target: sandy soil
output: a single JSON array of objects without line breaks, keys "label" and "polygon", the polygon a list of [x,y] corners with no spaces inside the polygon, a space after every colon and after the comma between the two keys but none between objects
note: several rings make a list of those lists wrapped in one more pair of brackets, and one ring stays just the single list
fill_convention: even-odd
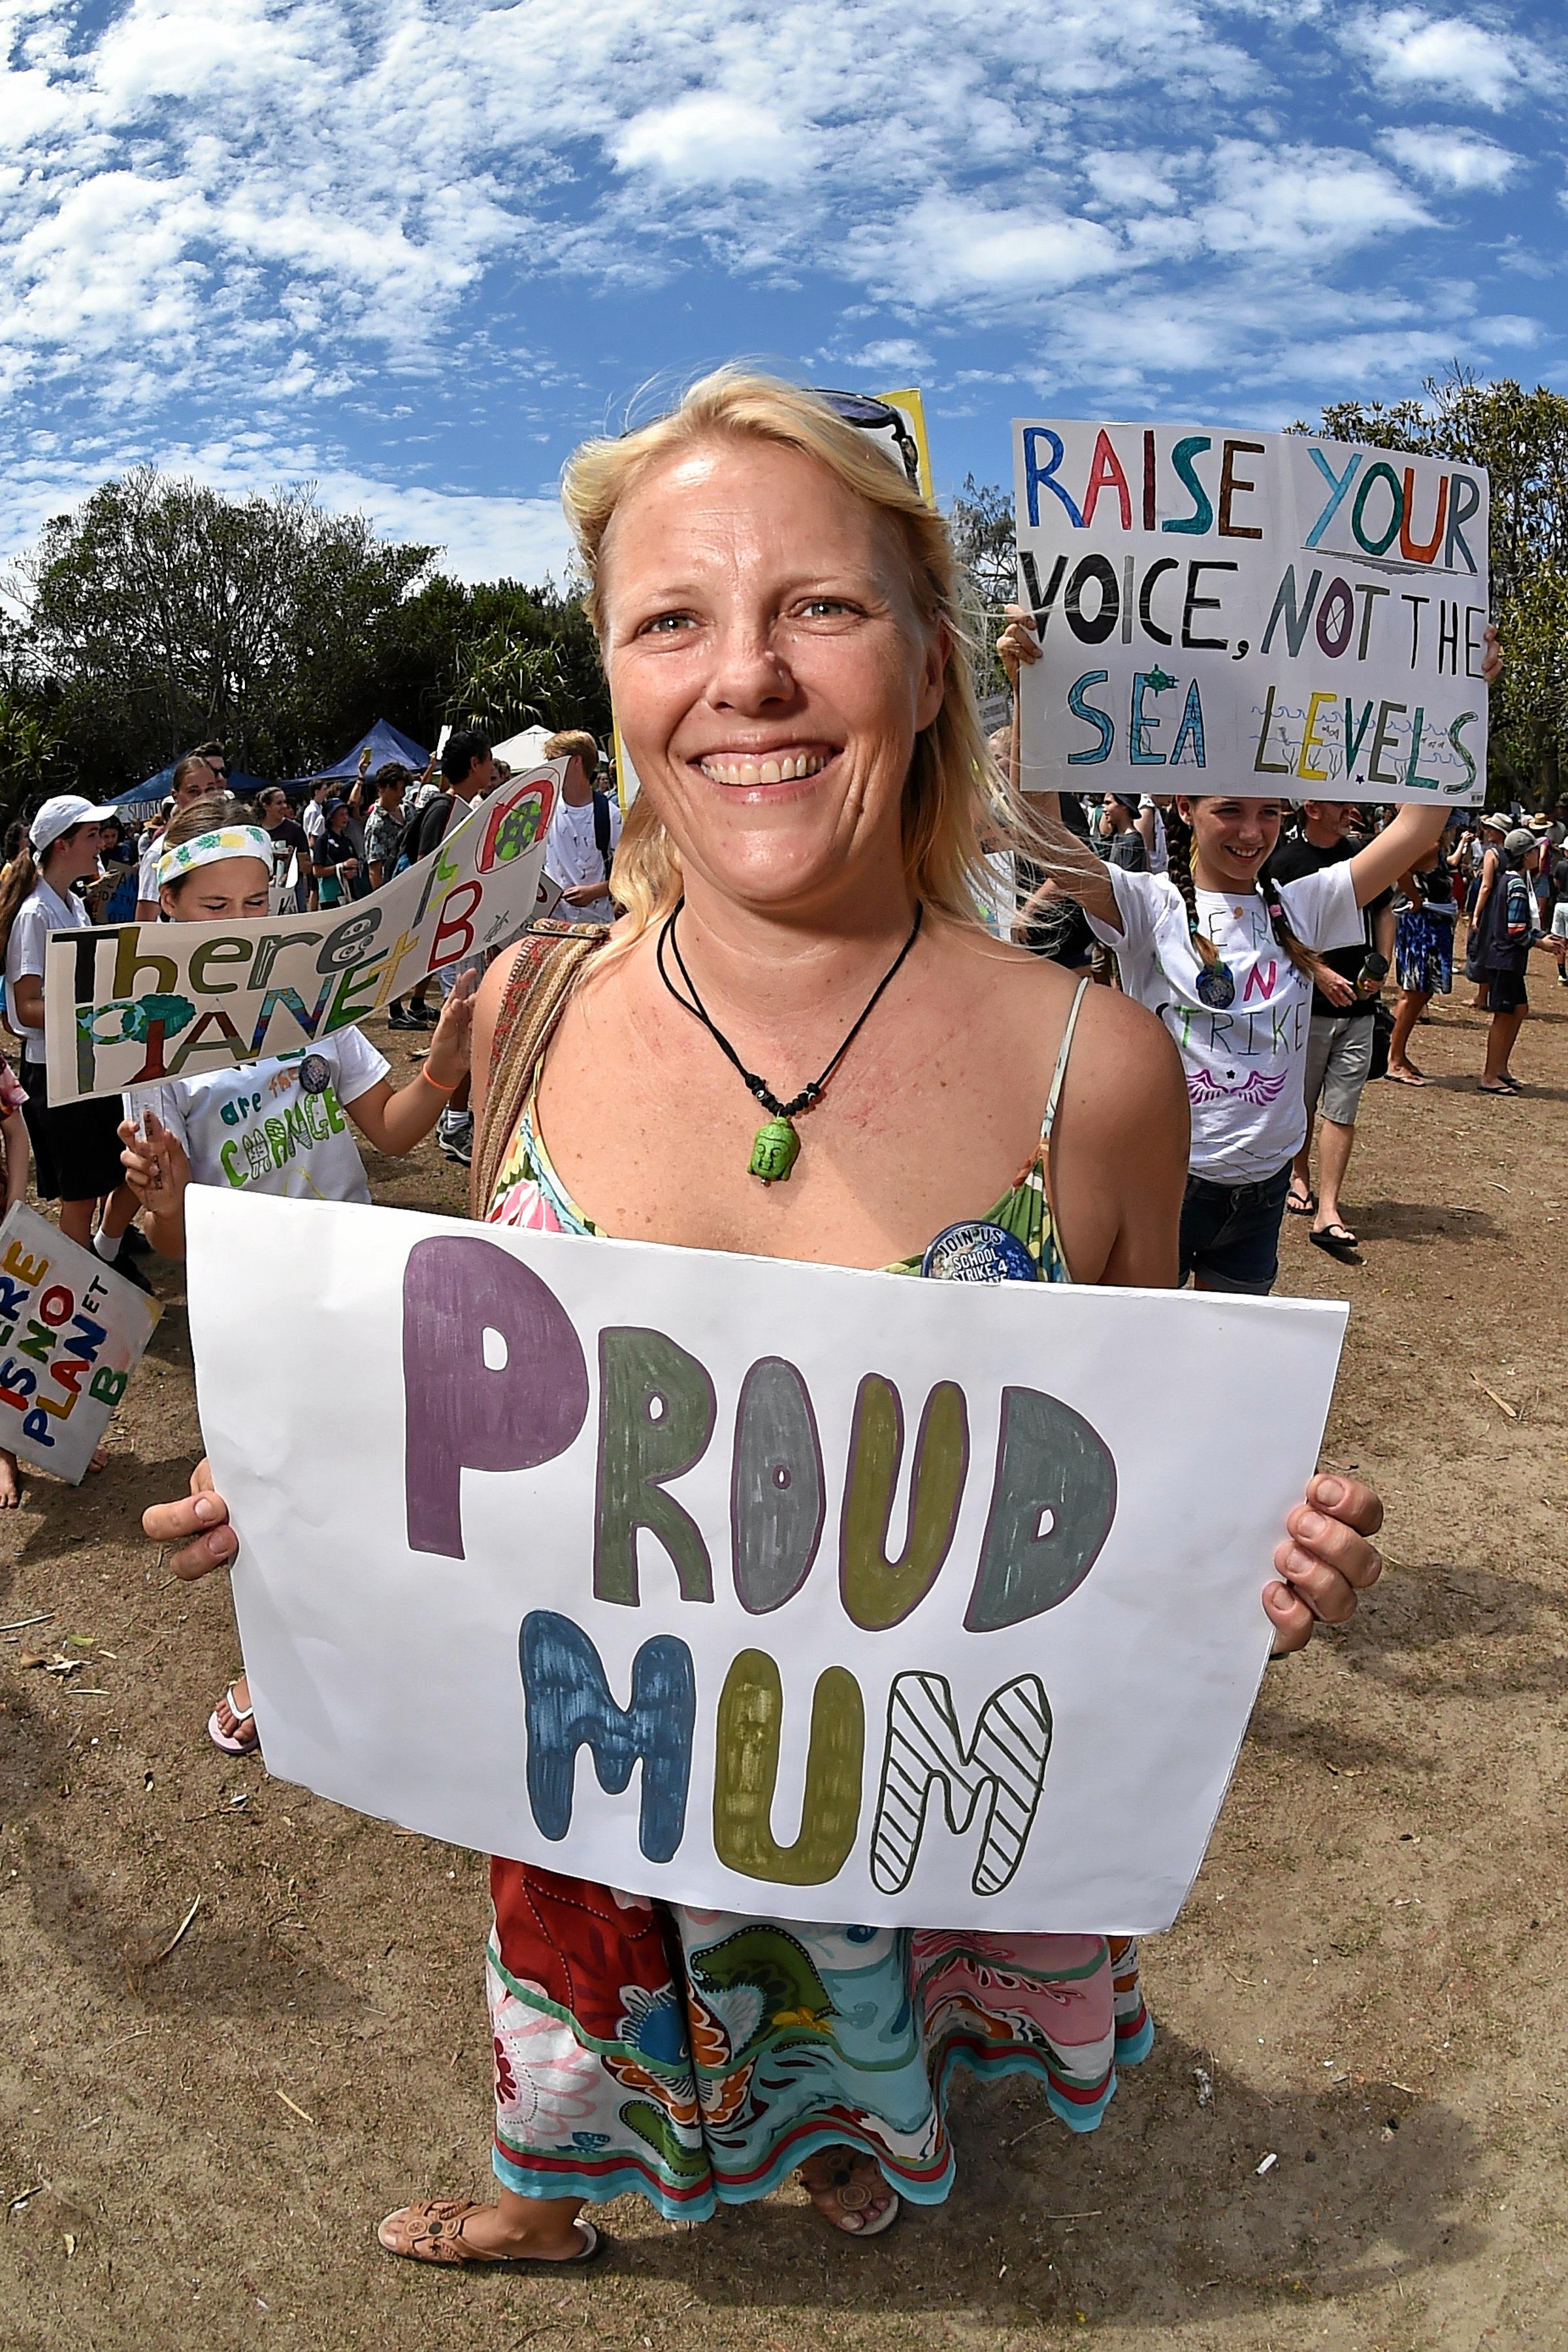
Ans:
[{"label": "sandy soil", "polygon": [[[866,2248],[831,2239],[794,2191],[699,2230],[664,2224],[637,2201],[608,2209],[618,2259],[588,2279],[525,2281],[430,2273],[378,2254],[372,2222],[412,2193],[485,2193],[488,2069],[479,1964],[485,1906],[481,1862],[339,1811],[209,1748],[202,1723],[237,1657],[226,1585],[174,1583],[136,1531],[142,1505],[180,1489],[198,1446],[178,1272],[157,1273],[170,1309],[128,1402],[110,1470],[77,1492],[37,1483],[0,1530],[0,1624],[50,1611],[47,1623],[0,1636],[0,1947],[7,2019],[0,2066],[0,2341],[16,2352],[227,2352],[247,2346],[386,2352],[834,2347],[1032,2352],[1093,2340],[1109,2352],[1167,2342],[1228,2352],[1550,2346],[1568,2337],[1561,1976],[1552,1958],[1563,1896],[1568,1663],[1561,1514],[1568,1003],[1543,961],[1516,1067],[1533,1086],[1518,1103],[1475,1096],[1481,1022],[1447,1006],[1417,1036],[1434,1086],[1369,1091],[1349,1194],[1366,1263],[1343,1273],[1289,1227],[1283,1287],[1355,1302],[1328,1456],[1374,1479],[1388,1498],[1391,1571],[1352,1629],[1270,1675],[1212,1853],[1183,1921],[1144,1956],[1161,2039],[1091,2139],[1072,2141],[1026,2091],[966,2086],[955,2103],[962,2177],[952,2201]],[[433,1148],[372,1171],[380,1199],[458,1208],[459,1181]],[[84,1662],[65,1677],[22,1663],[37,1650]]]}]

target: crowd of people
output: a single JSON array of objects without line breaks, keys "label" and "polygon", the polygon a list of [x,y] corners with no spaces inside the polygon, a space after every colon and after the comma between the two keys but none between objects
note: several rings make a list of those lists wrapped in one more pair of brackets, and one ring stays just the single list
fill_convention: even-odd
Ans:
[{"label": "crowd of people", "polygon": [[[321,1048],[161,1088],[155,1106],[49,1106],[42,1080],[42,940],[84,914],[110,811],[65,797],[45,803],[0,889],[0,925],[39,1187],[68,1228],[123,1270],[129,1241],[177,1260],[191,1182],[340,1201],[368,1197],[353,1132],[402,1152],[430,1132],[470,1173],[471,1213],[492,1223],[930,1276],[949,1270],[948,1238],[984,1223],[998,1278],[1268,1292],[1289,1207],[1333,1255],[1355,1246],[1341,1197],[1390,961],[1408,1016],[1397,1067],[1412,1084],[1411,1029],[1452,972],[1444,906],[1468,900],[1495,1022],[1523,1018],[1514,926],[1542,929],[1540,827],[1509,825],[1478,862],[1439,810],[1184,795],[1137,806],[1020,794],[1016,730],[987,755],[962,642],[960,579],[945,524],[849,414],[767,377],[721,370],[655,423],[578,451],[564,488],[618,719],[642,787],[624,818],[592,734],[569,730],[544,747],[565,764],[545,859],[566,919],[390,1007],[390,1025],[432,1031],[416,1078],[395,1088],[384,1055],[352,1028]],[[1066,2126],[1089,2131],[1152,2037],[1134,1947],[1117,1935],[951,1933],[716,1915],[497,1856],[486,1970],[495,2063],[494,2202],[426,2196],[381,2221],[388,2253],[455,2268],[584,2265],[609,2244],[584,2210],[631,2190],[686,2221],[764,2196],[794,2172],[831,2230],[869,2238],[952,2185],[947,2094],[956,2069],[1030,2077]],[[279,901],[331,906],[429,855],[499,773],[489,742],[460,730],[421,777],[397,768],[238,804],[216,745],[188,754],[142,858],[142,907],[166,921],[261,920]],[[1259,1598],[1279,1658],[1349,1616],[1378,1573],[1379,1499],[1352,1476],[1317,1475],[1287,1518]],[[145,1528],[184,1578],[226,1567],[241,1541],[203,1463],[186,1496],[149,1509]],[[310,1140],[282,1164],[247,1147],[246,1100],[295,1107]],[[259,1745],[244,1677],[214,1707],[208,1733],[230,1754]],[[769,1992],[805,1969],[824,1992],[809,2027]],[[1002,641],[1014,672],[1038,654],[1022,614]]]}]

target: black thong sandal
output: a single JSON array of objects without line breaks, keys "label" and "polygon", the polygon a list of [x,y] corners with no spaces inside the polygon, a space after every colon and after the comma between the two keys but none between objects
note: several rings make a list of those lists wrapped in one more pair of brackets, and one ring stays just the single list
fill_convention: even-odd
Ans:
[{"label": "black thong sandal", "polygon": [[1342,1262],[1353,1263],[1358,1246],[1357,1236],[1346,1226],[1337,1222],[1324,1228],[1310,1230],[1309,1236],[1310,1242]]},{"label": "black thong sandal", "polygon": [[1298,1193],[1293,1185],[1287,1196],[1286,1206],[1289,1213],[1300,1216],[1314,1216],[1319,1206],[1318,1196],[1310,1188],[1303,1193]]}]

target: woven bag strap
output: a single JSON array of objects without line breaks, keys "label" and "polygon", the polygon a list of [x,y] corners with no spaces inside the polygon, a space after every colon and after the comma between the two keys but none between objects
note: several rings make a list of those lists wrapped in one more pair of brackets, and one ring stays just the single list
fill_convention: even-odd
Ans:
[{"label": "woven bag strap", "polygon": [[483,1122],[474,1140],[468,1207],[472,1217],[481,1220],[487,1213],[501,1167],[525,1107],[533,1077],[553,1029],[582,972],[607,935],[605,926],[548,927],[541,923],[526,935],[511,968],[495,1026]]}]

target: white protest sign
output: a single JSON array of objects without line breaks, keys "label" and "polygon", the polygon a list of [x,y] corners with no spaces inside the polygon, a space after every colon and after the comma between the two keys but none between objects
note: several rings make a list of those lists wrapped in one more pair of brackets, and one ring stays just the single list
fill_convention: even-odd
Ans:
[{"label": "white protest sign", "polygon": [[[366,1207],[236,1197],[197,1187],[187,1197],[190,1315],[204,1435],[242,1543],[233,1590],[263,1748],[274,1775],[432,1835],[646,1894],[763,1916],[1092,1932],[1155,1930],[1172,1920],[1199,1864],[1243,1735],[1270,1635],[1258,1599],[1286,1515],[1315,1464],[1347,1310],[1331,1304],[1012,1284],[973,1286],[482,1226]],[[343,1397],[353,1396],[354,1444],[341,1443]]]},{"label": "white protest sign", "polygon": [[377,1013],[443,965],[483,955],[518,936],[555,895],[540,893],[546,835],[564,762],[557,760],[506,782],[475,805],[436,851],[367,897],[338,908],[255,922],[166,923],[61,930],[50,938],[45,973],[45,1037],[50,1101],[57,1105],[289,1053]]},{"label": "white protest sign", "polygon": [[1020,600],[1034,612],[1045,657],[1022,674],[1023,763],[1026,787],[1130,794],[1180,793],[1479,804],[1486,789],[1487,690],[1479,677],[1489,611],[1489,480],[1484,469],[1447,458],[1409,457],[1293,435],[1109,423],[1016,421],[1014,444]]},{"label": "white protest sign", "polygon": [[37,1212],[19,1202],[0,1223],[0,1442],[24,1460],[46,1467],[68,1484],[79,1483],[161,1317],[161,1303],[110,1270],[93,1252],[70,1241]]}]

